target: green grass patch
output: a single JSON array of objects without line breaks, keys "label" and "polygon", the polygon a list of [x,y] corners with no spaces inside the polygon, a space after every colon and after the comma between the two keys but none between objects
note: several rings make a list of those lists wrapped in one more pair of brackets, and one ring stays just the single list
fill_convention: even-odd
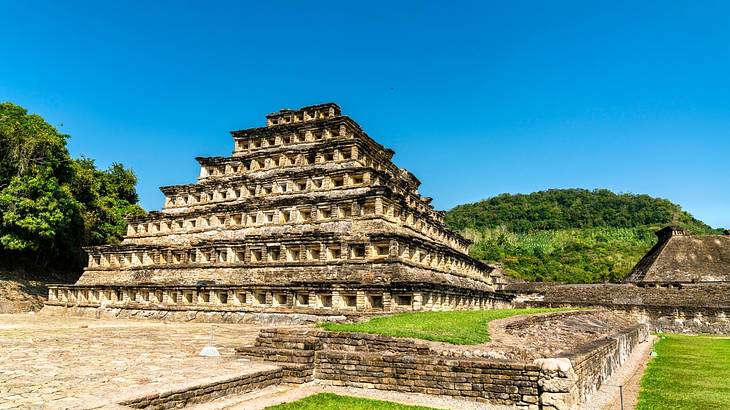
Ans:
[{"label": "green grass patch", "polygon": [[286,403],[266,408],[269,410],[339,410],[343,409],[356,410],[432,410],[426,407],[407,405],[384,401],[367,399],[348,396],[343,396],[330,393],[321,393],[290,403]]},{"label": "green grass patch", "polygon": [[642,379],[637,409],[642,410],[667,409],[730,409],[730,338],[707,336],[666,335],[656,343],[655,350],[657,356],[651,360]]},{"label": "green grass patch", "polygon": [[319,326],[329,331],[356,332],[379,334],[389,336],[415,338],[432,341],[437,341],[463,345],[470,345],[488,342],[489,338],[487,323],[493,320],[506,318],[511,316],[549,312],[563,311],[568,309],[542,308],[530,308],[528,309],[510,309],[488,310],[432,312],[409,312],[388,316],[376,317],[361,323],[324,323]]}]

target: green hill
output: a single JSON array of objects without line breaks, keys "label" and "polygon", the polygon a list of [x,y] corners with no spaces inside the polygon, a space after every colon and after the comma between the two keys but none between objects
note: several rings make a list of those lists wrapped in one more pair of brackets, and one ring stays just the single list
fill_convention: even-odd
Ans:
[{"label": "green hill", "polygon": [[478,259],[502,264],[510,275],[524,280],[581,283],[621,281],[635,264],[655,243],[654,231],[667,225],[680,226],[694,234],[710,234],[719,232],[695,218],[670,201],[645,195],[617,194],[607,190],[556,189],[526,194],[504,194],[475,203],[457,206],[447,213],[446,223],[475,242],[471,249],[472,256]]}]

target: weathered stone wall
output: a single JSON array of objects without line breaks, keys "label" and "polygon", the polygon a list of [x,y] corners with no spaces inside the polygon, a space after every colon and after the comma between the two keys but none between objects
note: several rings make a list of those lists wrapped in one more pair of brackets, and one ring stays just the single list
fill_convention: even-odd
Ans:
[{"label": "weathered stone wall", "polygon": [[409,392],[467,397],[489,402],[527,407],[538,403],[538,366],[526,363],[516,363],[481,360],[457,360],[439,356],[423,343],[407,339],[400,339],[378,335],[342,332],[332,332],[304,329],[267,329],[261,331],[255,346],[237,349],[239,353],[274,362],[302,372],[301,365],[308,364],[314,368],[314,378],[327,384]]},{"label": "weathered stone wall", "polygon": [[326,349],[347,352],[374,352],[391,355],[432,355],[436,354],[427,344],[418,342],[410,339],[396,338],[374,334],[369,334],[345,332],[321,332],[318,337],[322,345],[322,349]]},{"label": "weathered stone wall", "polygon": [[551,307],[567,306],[578,307],[600,306],[629,312],[652,324],[653,330],[680,333],[697,333],[730,334],[730,284],[686,284],[670,287],[641,287],[631,284],[559,284],[525,283],[507,285],[505,290],[517,295],[514,303],[518,306]]},{"label": "weathered stone wall", "polygon": [[281,326],[309,324],[328,321],[341,321],[347,318],[342,315],[321,315],[300,313],[250,312],[242,312],[207,310],[181,310],[177,311],[167,310],[106,308],[93,306],[76,306],[70,307],[47,304],[41,311],[42,314],[58,316],[66,316],[96,318],[143,319],[152,320],[162,320],[172,322],[193,322],[218,323],[272,325]]},{"label": "weathered stone wall", "polygon": [[123,401],[118,404],[129,408],[152,410],[160,410],[174,408],[179,408],[209,401],[229,395],[238,394],[260,389],[281,383],[284,375],[283,369],[266,370],[233,378],[218,380],[202,385],[191,386],[190,388],[181,388],[161,393],[155,393]]},{"label": "weathered stone wall", "polygon": [[650,284],[720,282],[730,282],[730,236],[724,235],[692,235],[680,228],[668,226],[656,232],[658,243],[639,261],[626,278],[627,282]]},{"label": "weathered stone wall", "polygon": [[317,354],[316,363],[316,378],[331,384],[356,387],[472,398],[494,404],[514,405],[525,407],[538,404],[538,384],[540,369],[533,364],[519,363],[494,362],[482,360],[457,360],[433,356],[420,356],[374,353],[335,351],[326,350]]},{"label": "weathered stone wall", "polygon": [[646,341],[649,335],[649,329],[647,325],[638,325],[632,328],[624,330],[610,337],[594,341],[582,346],[571,352],[566,352],[566,357],[571,361],[577,380],[576,384],[579,402],[584,402],[604,384],[611,374],[620,368],[638,344]]},{"label": "weathered stone wall", "polygon": [[637,344],[646,339],[649,326],[639,325],[622,331],[611,337],[595,341],[572,352],[566,352],[565,357],[538,359],[534,363],[488,360],[477,358],[454,358],[441,356],[424,343],[412,340],[357,333],[333,332],[305,329],[266,329],[261,331],[255,345],[238,349],[239,354],[275,362],[288,370],[292,380],[315,380],[334,385],[463,397],[494,404],[510,405],[530,409],[564,409],[579,408],[625,360]]},{"label": "weathered stone wall", "polygon": [[219,285],[202,283],[198,286],[168,285],[107,286],[83,285],[49,285],[49,295],[48,306],[59,306],[69,308],[73,311],[82,308],[98,308],[101,313],[108,316],[137,315],[164,318],[186,315],[195,317],[198,312],[231,315],[250,312],[285,313],[326,316],[369,314],[415,310],[460,310],[504,308],[510,305],[511,295],[465,289],[454,286],[415,282],[407,283],[368,285],[353,283],[335,285],[327,283],[300,283],[290,285],[272,284],[250,285]]},{"label": "weathered stone wall", "polygon": [[114,271],[88,270],[76,284],[80,285],[121,286],[153,284],[163,284],[183,286],[193,286],[200,281],[211,281],[222,285],[235,284],[240,286],[263,285],[288,285],[301,283],[326,284],[335,285],[345,282],[366,284],[378,284],[405,282],[446,283],[462,287],[467,291],[472,290],[491,292],[493,287],[464,274],[454,273],[446,273],[430,268],[392,260],[375,261],[349,261],[327,266],[322,263],[313,263],[309,265],[289,266],[270,265],[262,267],[222,267],[213,263],[187,266],[183,268],[172,268],[150,267],[146,269],[134,269]]},{"label": "weathered stone wall", "polygon": [[599,305],[630,305],[653,306],[699,307],[730,307],[730,284],[684,284],[680,286],[666,287],[642,287],[631,284],[558,284],[536,283],[505,284],[505,290],[516,294],[535,294],[543,296],[545,302],[592,303]]}]

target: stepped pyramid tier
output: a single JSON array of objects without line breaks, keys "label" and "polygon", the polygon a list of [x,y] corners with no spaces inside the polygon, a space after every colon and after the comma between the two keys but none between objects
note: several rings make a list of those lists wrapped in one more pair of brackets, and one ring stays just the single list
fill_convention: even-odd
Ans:
[{"label": "stepped pyramid tier", "polygon": [[262,312],[365,312],[478,308],[488,308],[505,300],[505,296],[494,292],[500,271],[467,256],[470,241],[444,226],[444,212],[433,209],[430,198],[418,194],[420,182],[412,173],[393,164],[394,152],[377,143],[333,103],[268,114],[266,126],[231,132],[235,145],[231,157],[199,157],[200,171],[197,183],[162,187],[165,197],[163,210],[128,219],[127,235],[120,244],[84,248],[89,255],[88,266],[75,285],[50,287],[49,305],[153,310]]},{"label": "stepped pyramid tier", "polygon": [[658,286],[675,285],[685,283],[730,283],[730,232],[725,231],[724,235],[691,235],[686,231],[678,227],[668,226],[655,232],[658,241],[634,267],[626,279],[626,283],[634,283],[640,286]]}]

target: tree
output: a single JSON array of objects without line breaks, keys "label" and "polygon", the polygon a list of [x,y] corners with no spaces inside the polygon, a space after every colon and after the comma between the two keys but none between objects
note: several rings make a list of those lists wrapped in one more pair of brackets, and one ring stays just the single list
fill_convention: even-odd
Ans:
[{"label": "tree", "polygon": [[73,234],[74,222],[78,220],[78,205],[67,186],[60,185],[54,176],[42,173],[33,176],[29,175],[12,177],[10,185],[0,192],[0,207],[3,211],[0,227],[0,243],[6,249],[16,251],[33,251],[47,253],[51,253],[70,242],[75,244],[75,238]]},{"label": "tree", "polygon": [[22,257],[30,256],[45,266],[50,260],[75,270],[81,269],[83,257],[81,246],[115,243],[123,237],[126,225],[125,216],[143,214],[144,210],[137,205],[138,199],[135,186],[137,179],[132,171],[117,163],[112,164],[107,170],[98,170],[92,159],[84,158],[73,160],[66,147],[67,135],[60,133],[38,115],[31,115],[23,108],[11,103],[1,103],[0,108],[0,251]]},{"label": "tree", "polygon": [[81,214],[84,222],[83,243],[90,245],[96,245],[112,243],[116,243],[124,236],[126,225],[125,217],[132,215],[144,215],[144,210],[137,205],[137,196],[135,187],[137,179],[132,171],[117,163],[112,164],[106,171],[97,169],[92,159],[82,157],[74,161],[73,165],[75,178],[72,187],[72,191],[81,204]]},{"label": "tree", "polygon": [[72,177],[69,154],[66,147],[66,141],[69,136],[60,133],[53,127],[47,123],[39,115],[29,115],[25,109],[11,103],[1,103],[0,108],[0,188],[7,186],[12,177],[36,174],[47,171],[58,179],[59,183],[67,183]]}]

